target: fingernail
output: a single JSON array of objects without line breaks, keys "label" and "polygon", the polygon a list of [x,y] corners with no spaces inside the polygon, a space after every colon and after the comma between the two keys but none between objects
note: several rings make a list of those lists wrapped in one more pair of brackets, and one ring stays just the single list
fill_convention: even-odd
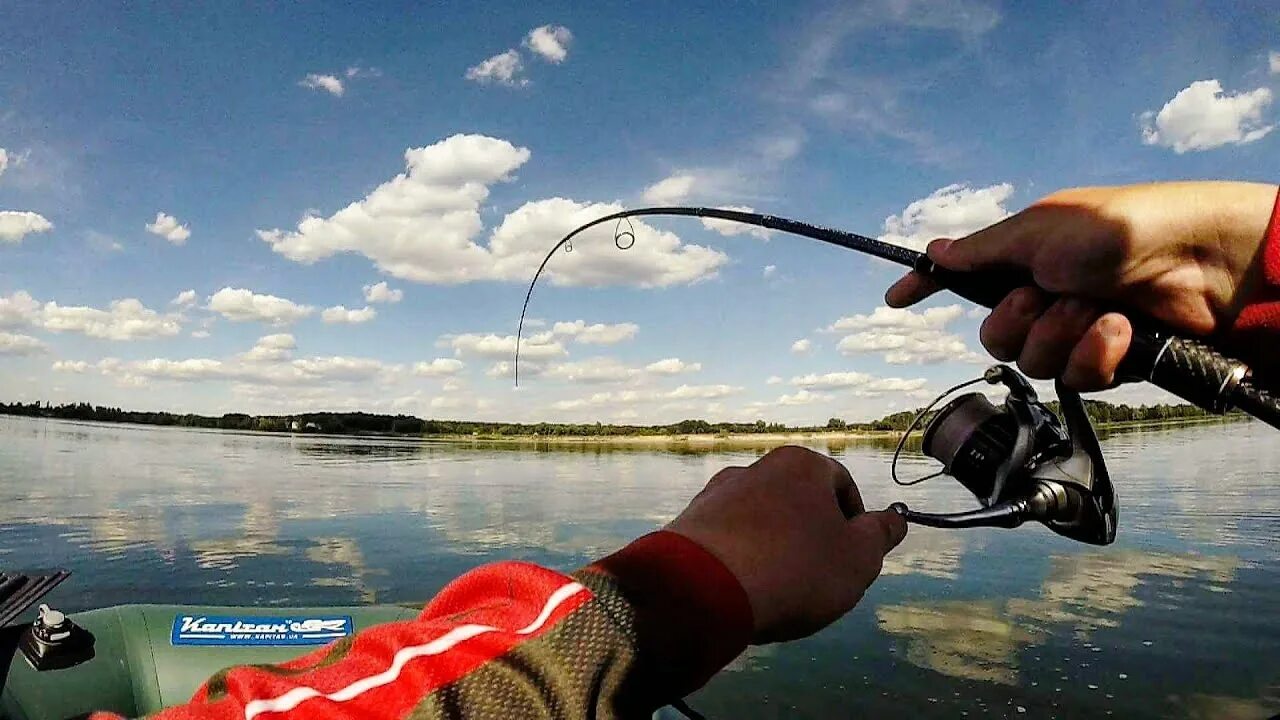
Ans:
[{"label": "fingernail", "polygon": [[1122,335],[1124,328],[1124,321],[1120,317],[1113,315],[1104,315],[1100,321],[1100,329],[1105,336],[1109,338],[1115,338]]},{"label": "fingernail", "polygon": [[929,243],[927,250],[931,257],[938,257],[946,255],[950,247],[955,241],[949,238],[938,238]]},{"label": "fingernail", "polygon": [[884,511],[890,515],[889,521],[890,535],[890,550],[897,547],[904,539],[908,530],[908,524],[905,519],[898,513],[892,510]]}]

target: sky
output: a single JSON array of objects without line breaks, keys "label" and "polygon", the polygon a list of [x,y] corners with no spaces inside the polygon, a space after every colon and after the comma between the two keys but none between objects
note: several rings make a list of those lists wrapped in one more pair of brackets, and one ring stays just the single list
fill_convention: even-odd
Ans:
[{"label": "sky", "polygon": [[[1227,178],[1275,182],[1280,150],[1275,93],[1280,87],[1280,6],[1268,2],[1166,3],[1155,17],[1145,3],[882,0],[836,3],[350,3],[268,4],[5,2],[0,57],[0,401],[85,401],[140,410],[271,413],[356,409],[452,419],[657,423],[685,419],[825,423],[829,417],[860,420],[914,407],[990,362],[976,340],[981,311],[944,294],[909,312],[884,309],[881,299],[897,268],[807,240],[689,219],[635,220],[635,247],[622,252],[604,227],[555,257],[533,297],[519,389],[511,381],[513,336],[527,284],[546,250],[572,227],[617,209],[660,203],[743,207],[848,229],[914,247],[981,228],[1062,187],[1159,180]],[[1130,386],[1101,397],[1132,402],[1169,401],[1155,389]]]}]

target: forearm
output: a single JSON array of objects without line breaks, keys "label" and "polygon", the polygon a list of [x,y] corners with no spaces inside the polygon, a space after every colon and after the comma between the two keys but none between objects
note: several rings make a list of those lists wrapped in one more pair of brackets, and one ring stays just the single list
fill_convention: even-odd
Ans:
[{"label": "forearm", "polygon": [[379,626],[278,667],[234,667],[211,678],[189,704],[160,712],[160,720],[235,718],[249,720],[310,720],[357,717],[384,720],[444,718],[639,718],[699,687],[745,647],[753,629],[749,603],[737,580],[714,556],[689,540],[673,533],[654,533],[569,577],[526,563],[501,563],[474,570],[447,586],[415,620]]}]

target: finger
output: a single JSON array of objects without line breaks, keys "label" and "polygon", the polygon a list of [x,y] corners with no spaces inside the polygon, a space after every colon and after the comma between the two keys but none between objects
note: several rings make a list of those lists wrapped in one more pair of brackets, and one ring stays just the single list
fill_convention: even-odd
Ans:
[{"label": "finger", "polygon": [[936,282],[921,274],[911,271],[894,283],[886,292],[885,301],[888,306],[898,308],[909,306],[926,298],[942,289]]},{"label": "finger", "polygon": [[997,360],[1008,362],[1019,356],[1032,326],[1049,305],[1048,297],[1036,287],[1023,287],[1010,292],[995,308],[980,327],[980,339],[983,345]]},{"label": "finger", "polygon": [[1132,338],[1132,326],[1126,317],[1118,313],[1105,313],[1093,323],[1072,350],[1062,377],[1066,386],[1079,391],[1090,391],[1106,389],[1114,383],[1118,366],[1129,348]]},{"label": "finger", "polygon": [[902,542],[907,533],[907,523],[901,515],[893,511],[885,511],[865,512],[854,517],[847,525],[847,536],[850,542],[849,552],[851,556],[848,560],[852,565],[854,582],[863,590],[878,576],[885,556]]},{"label": "finger", "polygon": [[695,500],[713,491],[720,486],[740,476],[746,468],[735,466],[730,466],[722,469],[712,476],[708,481],[702,490],[695,495]]},{"label": "finger", "polygon": [[940,265],[953,270],[972,270],[993,266],[1009,265],[1027,267],[1031,264],[1037,244],[1034,240],[1037,214],[1022,212],[956,241],[936,241],[928,247],[928,256]]},{"label": "finger", "polygon": [[848,482],[836,488],[836,496],[837,502],[845,518],[849,519],[865,512],[865,507],[858,488],[851,477]]},{"label": "finger", "polygon": [[1039,379],[1048,379],[1061,376],[1065,370],[1071,352],[1098,317],[1099,312],[1094,304],[1078,298],[1067,297],[1057,300],[1032,325],[1018,358],[1018,365],[1027,376]]}]

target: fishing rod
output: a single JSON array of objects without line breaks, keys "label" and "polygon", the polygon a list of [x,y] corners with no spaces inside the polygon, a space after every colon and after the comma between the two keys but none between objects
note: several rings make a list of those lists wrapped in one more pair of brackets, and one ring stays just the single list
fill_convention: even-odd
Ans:
[{"label": "fishing rod", "polygon": [[[911,269],[957,295],[986,308],[993,308],[1010,292],[1020,287],[1036,285],[1026,270],[1005,268],[958,272],[938,266],[923,253],[858,234],[771,215],[719,208],[674,206],[637,208],[605,215],[574,229],[549,250],[529,285],[517,329],[514,368],[515,384],[519,385],[519,358],[524,322],[534,288],[552,258],[561,248],[572,251],[572,240],[586,230],[610,222],[615,222],[614,243],[619,250],[628,250],[637,242],[634,229],[628,218],[647,216],[677,216],[719,219],[806,237],[885,260]],[[1120,365],[1118,376],[1126,381],[1147,381],[1207,411],[1220,414],[1236,408],[1280,430],[1280,400],[1254,382],[1249,365],[1224,354],[1204,340],[1180,337],[1157,327],[1151,321],[1131,319],[1133,335],[1130,347]],[[625,220],[629,229],[621,229]]]}]

